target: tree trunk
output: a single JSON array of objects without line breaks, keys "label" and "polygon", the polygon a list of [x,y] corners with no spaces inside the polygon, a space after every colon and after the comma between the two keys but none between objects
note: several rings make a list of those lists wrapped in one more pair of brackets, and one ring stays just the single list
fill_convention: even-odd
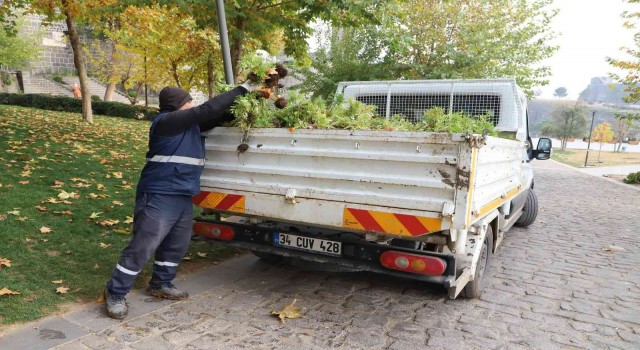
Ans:
[{"label": "tree trunk", "polygon": [[111,101],[113,100],[113,96],[116,88],[116,83],[109,83],[106,88],[105,93],[103,100],[106,101]]},{"label": "tree trunk", "polygon": [[[230,46],[231,63],[234,79],[238,84],[238,74],[239,74],[237,66],[240,58],[241,58],[243,50],[243,38],[241,37],[239,38],[234,38]],[[238,17],[234,23],[235,28],[241,32],[243,32],[245,27],[245,22],[242,18]]]},{"label": "tree trunk", "polygon": [[231,53],[231,62],[234,79],[237,82],[239,72],[237,66],[240,58],[241,58],[243,46],[242,43],[242,39],[237,39],[232,42],[230,49]]},{"label": "tree trunk", "polygon": [[92,124],[93,120],[91,102],[91,96],[88,85],[88,79],[83,57],[79,36],[74,19],[70,13],[68,7],[69,7],[68,0],[62,0],[63,8],[69,33],[69,37],[72,49],[73,50],[74,64],[78,72],[79,79],[82,96],[82,115],[84,120]]},{"label": "tree trunk", "polygon": [[600,142],[600,144],[598,156],[598,164],[600,161],[600,157],[602,145],[602,142]]},{"label": "tree trunk", "polygon": [[208,98],[210,99],[214,97],[215,95],[215,74],[213,68],[213,63],[211,58],[210,56],[207,62],[207,78]]}]

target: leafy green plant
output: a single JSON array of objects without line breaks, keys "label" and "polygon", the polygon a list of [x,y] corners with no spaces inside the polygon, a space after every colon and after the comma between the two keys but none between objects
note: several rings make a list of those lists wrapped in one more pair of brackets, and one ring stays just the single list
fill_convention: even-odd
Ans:
[{"label": "leafy green plant", "polygon": [[[250,78],[255,81],[262,81],[268,77],[267,72],[269,69],[273,67],[273,63],[269,62],[261,56],[254,52],[254,53],[245,55],[239,60],[238,65],[240,71],[245,77]],[[251,78],[250,75],[252,73],[256,74],[256,78]]]},{"label": "leafy green plant", "polygon": [[627,176],[623,181],[628,184],[640,184],[640,172],[634,172],[627,175]]},{"label": "leafy green plant", "polygon": [[102,100],[98,95],[92,95],[91,98],[92,102],[98,102]]},{"label": "leafy green plant", "polygon": [[442,108],[432,108],[424,112],[422,123],[420,125],[420,131],[440,132],[459,133],[469,133],[480,134],[486,131],[493,136],[497,135],[493,125],[488,119],[488,116],[467,116],[461,113],[446,114]]},{"label": "leafy green plant", "polygon": [[53,75],[52,80],[53,80],[58,83],[67,85],[66,84],[61,76],[56,76],[58,75],[54,76]]},{"label": "leafy green plant", "polygon": [[345,101],[339,96],[330,107],[322,98],[310,99],[298,92],[294,91],[289,94],[287,106],[282,109],[269,108],[268,100],[258,99],[253,93],[237,98],[230,111],[237,117],[229,125],[238,127],[245,132],[252,128],[282,128],[315,129],[381,130],[392,131],[413,131],[459,133],[481,134],[486,131],[489,135],[497,135],[492,123],[488,120],[488,116],[470,116],[460,113],[448,114],[441,108],[436,108],[425,111],[423,117],[416,123],[411,122],[403,115],[395,115],[388,119],[379,117],[376,112],[376,106],[366,104],[352,99]]}]

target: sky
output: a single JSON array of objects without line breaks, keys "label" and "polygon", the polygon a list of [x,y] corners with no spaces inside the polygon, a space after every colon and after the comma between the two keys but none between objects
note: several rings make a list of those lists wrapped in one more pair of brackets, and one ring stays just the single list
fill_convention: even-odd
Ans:
[{"label": "sky", "polygon": [[553,98],[553,91],[559,87],[567,87],[570,99],[576,99],[581,91],[587,87],[592,77],[605,76],[609,73],[614,72],[613,68],[606,62],[605,57],[625,58],[624,54],[618,49],[623,46],[633,46],[633,30],[622,28],[623,21],[620,16],[624,10],[637,10],[640,6],[629,4],[622,0],[555,0],[553,7],[561,10],[552,23],[554,30],[560,34],[555,43],[561,47],[552,58],[544,62],[552,68],[552,74],[549,85],[539,88],[542,92],[541,98]]}]

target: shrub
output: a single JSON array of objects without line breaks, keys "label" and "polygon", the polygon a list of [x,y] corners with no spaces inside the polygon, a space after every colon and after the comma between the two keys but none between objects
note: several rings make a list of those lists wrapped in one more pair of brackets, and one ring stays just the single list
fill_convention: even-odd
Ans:
[{"label": "shrub", "polygon": [[101,100],[101,98],[97,95],[92,95],[91,98],[92,101],[95,102],[100,102]]},{"label": "shrub", "polygon": [[2,79],[1,80],[3,85],[8,86],[9,86],[13,83],[9,74],[2,73],[4,74],[1,74]]},{"label": "shrub", "polygon": [[640,184],[640,172],[635,172],[627,175],[627,176],[623,181],[628,184]]},{"label": "shrub", "polygon": [[61,84],[66,84],[61,76],[53,76],[52,79],[53,80]]},{"label": "shrub", "polygon": [[[39,94],[22,94],[0,93],[0,104],[13,105],[49,110],[58,111],[80,113],[82,109],[82,100],[63,96],[55,96]],[[116,102],[97,101],[92,103],[92,109],[95,114],[134,119],[144,119],[151,120],[157,116],[159,112],[157,108],[140,106],[134,106]]]}]

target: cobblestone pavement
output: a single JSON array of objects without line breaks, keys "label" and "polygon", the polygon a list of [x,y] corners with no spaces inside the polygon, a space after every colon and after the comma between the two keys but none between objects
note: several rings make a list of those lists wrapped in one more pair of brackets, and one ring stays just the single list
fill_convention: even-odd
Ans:
[{"label": "cobblestone pavement", "polygon": [[[174,303],[157,310],[62,345],[60,349],[363,349],[575,349],[640,349],[640,244],[636,238],[640,229],[640,192],[629,190],[624,186],[578,172],[549,161],[535,163],[536,188],[539,198],[540,210],[537,222],[527,229],[513,228],[491,263],[491,275],[487,289],[479,300],[448,300],[442,287],[366,274],[337,274],[252,262],[248,270],[238,274],[237,280],[205,291],[186,301]],[[291,320],[283,324],[269,314],[294,300],[303,308],[304,318]]]}]

